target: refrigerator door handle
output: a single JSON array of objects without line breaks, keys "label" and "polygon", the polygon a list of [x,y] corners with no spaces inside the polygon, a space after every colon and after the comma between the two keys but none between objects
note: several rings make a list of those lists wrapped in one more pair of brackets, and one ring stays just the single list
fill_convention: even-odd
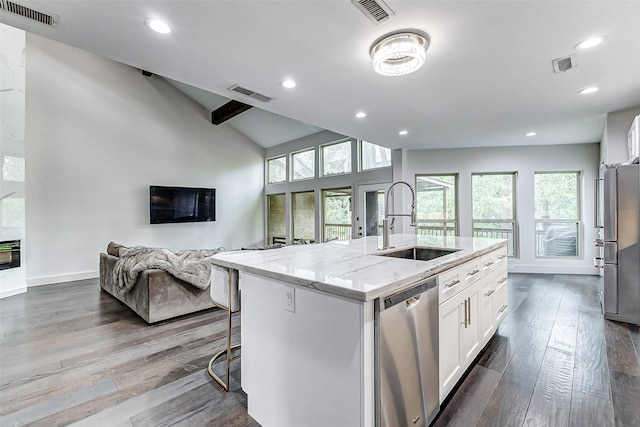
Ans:
[{"label": "refrigerator door handle", "polygon": [[600,220],[599,210],[601,197],[600,192],[600,182],[604,180],[600,178],[596,178],[594,181],[594,228],[603,228],[602,222]]}]

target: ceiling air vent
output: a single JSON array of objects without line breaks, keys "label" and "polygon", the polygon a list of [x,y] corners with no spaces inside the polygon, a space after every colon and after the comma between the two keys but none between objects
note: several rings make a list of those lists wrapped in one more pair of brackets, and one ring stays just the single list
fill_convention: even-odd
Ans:
[{"label": "ceiling air vent", "polygon": [[8,12],[25,18],[34,21],[53,27],[57,27],[59,16],[42,10],[38,10],[9,0],[0,0],[0,10]]},{"label": "ceiling air vent", "polygon": [[560,73],[577,67],[577,63],[576,63],[574,55],[572,55],[565,57],[556,59],[552,61],[553,67],[555,73]]},{"label": "ceiling air vent", "polygon": [[351,0],[352,4],[353,4],[370,20],[375,24],[378,24],[387,20],[395,14],[382,0]]},{"label": "ceiling air vent", "polygon": [[267,96],[256,92],[250,89],[245,88],[238,85],[233,85],[228,89],[233,91],[247,96],[262,102],[269,102],[274,99]]}]

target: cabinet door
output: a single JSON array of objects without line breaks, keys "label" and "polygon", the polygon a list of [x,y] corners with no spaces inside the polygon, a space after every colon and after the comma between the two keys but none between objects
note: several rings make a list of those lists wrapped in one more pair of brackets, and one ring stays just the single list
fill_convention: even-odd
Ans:
[{"label": "cabinet door", "polygon": [[494,328],[492,304],[492,295],[494,292],[494,275],[489,275],[481,280],[479,284],[479,308],[478,310],[479,324],[481,336],[481,341],[483,344],[487,342],[492,335],[495,329]]},{"label": "cabinet door", "polygon": [[473,286],[463,293],[460,308],[462,314],[460,328],[460,363],[463,370],[471,363],[480,350],[480,342],[481,344],[478,310],[478,300],[479,286]]},{"label": "cabinet door", "polygon": [[460,314],[463,312],[460,309],[460,298],[454,297],[439,306],[439,373],[440,395],[440,403],[445,398],[462,374],[460,360],[460,343],[459,339],[460,321]]}]

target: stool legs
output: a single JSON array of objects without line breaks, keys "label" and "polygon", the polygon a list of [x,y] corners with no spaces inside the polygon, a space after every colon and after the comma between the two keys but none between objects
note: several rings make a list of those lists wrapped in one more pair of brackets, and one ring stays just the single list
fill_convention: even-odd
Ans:
[{"label": "stool legs", "polygon": [[[224,390],[228,392],[230,379],[230,366],[231,362],[240,358],[240,353],[232,357],[232,351],[241,348],[240,344],[232,346],[231,343],[231,329],[232,313],[230,309],[227,309],[228,318],[227,327],[227,343],[226,348],[214,355],[210,361],[208,367],[208,372],[215,381],[222,386]],[[224,380],[214,373],[212,367],[215,362],[223,356],[225,356],[226,368],[226,381]]]},{"label": "stool legs", "polygon": [[[233,283],[233,271],[230,267],[228,273],[228,299],[226,307],[214,301],[212,303],[222,309],[227,311],[227,331],[226,348],[216,354],[209,362],[207,370],[211,377],[227,392],[229,391],[230,375],[230,366],[231,362],[241,357],[240,353],[239,353],[232,357],[232,351],[241,348],[240,344],[232,346],[231,344],[232,322],[232,293],[234,288]],[[224,380],[214,373],[213,368],[214,363],[224,355],[225,357],[226,367],[226,375]]]}]

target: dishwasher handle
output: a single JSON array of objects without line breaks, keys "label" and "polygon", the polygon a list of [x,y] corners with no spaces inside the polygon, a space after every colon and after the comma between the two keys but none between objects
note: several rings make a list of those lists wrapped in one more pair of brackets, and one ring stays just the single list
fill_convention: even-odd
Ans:
[{"label": "dishwasher handle", "polygon": [[[424,281],[406,290],[384,297],[383,303],[384,309],[387,309],[398,304],[406,301],[407,308],[410,308],[416,305],[419,298],[419,295],[428,290],[437,287],[437,281],[435,277]],[[411,304],[408,300],[412,299]]]}]

